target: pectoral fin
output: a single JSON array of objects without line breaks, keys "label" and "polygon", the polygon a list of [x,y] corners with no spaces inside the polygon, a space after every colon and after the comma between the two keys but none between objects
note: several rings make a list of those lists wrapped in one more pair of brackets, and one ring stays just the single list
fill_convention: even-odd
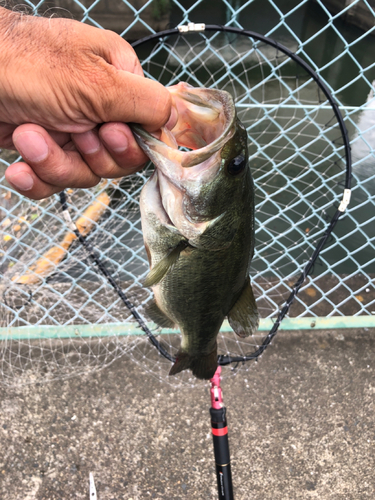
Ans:
[{"label": "pectoral fin", "polygon": [[165,328],[173,328],[175,325],[173,321],[167,316],[165,314],[158,306],[155,301],[154,299],[146,308],[145,313],[151,320],[159,326]]},{"label": "pectoral fin", "polygon": [[230,325],[238,336],[243,338],[255,333],[259,325],[259,316],[253,292],[250,281],[249,277],[240,296],[232,308],[228,315],[228,320]]},{"label": "pectoral fin", "polygon": [[240,218],[234,216],[229,212],[225,212],[209,222],[206,227],[203,233],[197,237],[188,241],[192,244],[191,245],[201,249],[212,250],[221,250],[230,245],[238,229]]},{"label": "pectoral fin", "polygon": [[146,277],[143,286],[146,287],[150,287],[160,282],[174,265],[177,261],[180,255],[181,251],[185,249],[188,245],[188,242],[186,240],[182,240],[172,249],[155,265],[152,268]]}]

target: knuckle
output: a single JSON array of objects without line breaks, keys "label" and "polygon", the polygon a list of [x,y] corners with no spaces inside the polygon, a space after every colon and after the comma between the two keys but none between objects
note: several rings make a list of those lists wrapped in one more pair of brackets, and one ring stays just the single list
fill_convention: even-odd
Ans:
[{"label": "knuckle", "polygon": [[100,179],[83,160],[79,153],[75,151],[66,151],[64,158],[53,164],[44,165],[44,172],[39,174],[43,181],[55,186],[57,190],[62,188],[73,187],[89,188],[95,186],[100,180]]},{"label": "knuckle", "polygon": [[74,174],[70,166],[63,164],[54,164],[50,169],[46,164],[45,173],[41,173],[41,177],[42,177],[44,181],[48,182],[54,185],[63,187],[68,186]]},{"label": "knuckle", "polygon": [[97,176],[101,178],[115,178],[122,175],[120,174],[121,169],[119,165],[113,160],[105,160],[107,161],[102,161],[89,164],[90,168],[94,173]]},{"label": "knuckle", "polygon": [[164,86],[158,84],[155,89],[154,98],[154,104],[150,111],[149,121],[154,123],[155,130],[165,125],[168,120],[170,116],[171,109],[172,103],[172,99],[170,94]]},{"label": "knuckle", "polygon": [[77,76],[77,99],[84,115],[95,123],[102,123],[108,121],[110,117],[110,111],[113,106],[112,102],[115,94],[117,99],[116,84],[116,80],[113,68],[105,63],[100,57],[90,55],[89,58],[93,60],[91,65],[88,61],[84,66],[80,75],[80,80]]}]

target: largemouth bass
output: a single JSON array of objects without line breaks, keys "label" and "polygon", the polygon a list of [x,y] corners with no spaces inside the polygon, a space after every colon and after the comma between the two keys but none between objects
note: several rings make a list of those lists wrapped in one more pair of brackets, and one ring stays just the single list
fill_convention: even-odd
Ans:
[{"label": "largemouth bass", "polygon": [[[198,379],[211,379],[217,369],[217,335],[226,316],[237,335],[245,337],[255,332],[259,322],[257,309],[249,277],[249,268],[254,249],[254,192],[248,157],[246,130],[237,118],[233,100],[228,92],[196,88],[182,82],[169,88],[178,111],[179,119],[172,131],[163,128],[158,139],[136,125],[132,127],[137,142],[157,168],[142,190],[140,202],[144,241],[151,269],[143,286],[151,286],[155,297],[147,312],[152,320],[162,327],[178,327],[182,333],[181,344],[170,376],[189,368]],[[179,146],[189,149],[180,151]]]}]

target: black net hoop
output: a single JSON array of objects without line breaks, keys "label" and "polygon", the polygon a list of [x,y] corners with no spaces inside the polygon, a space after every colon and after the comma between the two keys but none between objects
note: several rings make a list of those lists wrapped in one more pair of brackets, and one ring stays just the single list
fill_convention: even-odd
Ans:
[{"label": "black net hoop", "polygon": [[[254,51],[264,54],[264,47],[271,47],[275,52],[274,57],[276,61],[272,68],[279,71],[286,66],[286,61],[291,60],[302,74],[307,75],[316,86],[321,94],[319,98],[320,106],[330,106],[333,116],[327,124],[327,128],[334,129],[332,123],[336,121],[335,125],[339,132],[339,138],[337,134],[333,139],[326,138],[339,145],[342,162],[344,166],[344,179],[340,179],[340,184],[344,189],[343,199],[332,216],[327,219],[327,224],[314,250],[303,267],[298,278],[291,288],[291,292],[280,309],[271,329],[254,351],[241,356],[225,355],[218,355],[218,364],[223,366],[233,363],[240,363],[257,359],[270,344],[277,332],[281,323],[288,313],[301,287],[317,261],[319,255],[333,231],[339,219],[345,211],[350,197],[351,171],[351,155],[348,134],[338,106],[326,84],[319,76],[303,59],[286,47],[276,41],[255,32],[217,25],[201,25],[191,24],[186,27],[182,27],[166,30],[141,39],[131,44],[139,53],[141,63],[143,58],[151,60],[153,54],[158,55],[159,48],[166,44],[169,52],[168,57],[173,58],[173,48],[179,47],[179,41],[170,41],[173,37],[180,40],[188,39],[193,36],[202,38],[202,43],[208,40],[207,34],[215,35],[220,33],[250,40]],[[174,362],[175,358],[161,344],[147,326],[130,301],[111,277],[104,265],[96,255],[95,251],[77,231],[77,236],[86,248],[91,258],[128,308],[139,325],[159,352],[167,359]],[[150,43],[152,48],[151,55],[146,57],[142,49]],[[66,198],[62,193],[61,200],[63,208],[67,210]],[[165,80],[165,62],[160,80],[164,83],[169,84]],[[202,71],[203,67],[198,64],[198,71]],[[233,71],[233,67],[229,67],[227,71]],[[148,72],[147,76],[154,77]],[[297,100],[294,94],[293,101]],[[302,108],[306,105],[302,102]],[[195,54],[191,53],[192,59]],[[177,82],[172,80],[172,84]],[[298,103],[294,103],[297,108]],[[155,46],[159,47],[156,51]]]}]

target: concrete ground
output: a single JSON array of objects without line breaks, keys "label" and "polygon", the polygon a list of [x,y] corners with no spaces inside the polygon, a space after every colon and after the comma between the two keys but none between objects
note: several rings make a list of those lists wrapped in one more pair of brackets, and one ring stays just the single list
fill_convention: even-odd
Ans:
[{"label": "concrete ground", "polygon": [[[123,358],[101,371],[62,381],[16,388],[0,387],[0,499],[5,500],[89,499],[89,471],[94,473],[98,500],[178,499],[217,500],[209,414],[209,392],[206,386],[177,389],[142,371],[138,365]],[[259,363],[249,364],[249,370],[226,378],[222,384],[227,407],[234,487],[236,500],[279,500],[329,499],[362,500],[375,498],[375,417],[374,413],[375,379],[374,372],[375,330],[280,332]]]}]

